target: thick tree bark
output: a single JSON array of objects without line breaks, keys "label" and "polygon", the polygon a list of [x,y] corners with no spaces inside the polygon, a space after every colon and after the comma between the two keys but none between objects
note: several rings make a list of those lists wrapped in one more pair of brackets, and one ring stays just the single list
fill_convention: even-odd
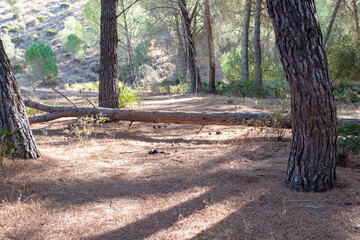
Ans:
[{"label": "thick tree bark", "polygon": [[215,58],[213,42],[212,26],[211,19],[211,15],[210,11],[209,0],[205,0],[204,5],[205,3],[205,13],[206,25],[208,40],[209,63],[209,86],[212,91],[215,91]]},{"label": "thick tree bark", "polygon": [[184,38],[186,47],[187,63],[187,74],[190,79],[192,88],[192,92],[197,92],[195,93],[201,92],[202,88],[201,83],[199,71],[199,69],[196,62],[196,52],[194,42],[193,35],[191,31],[191,21],[186,5],[186,0],[178,0],[178,4],[180,11],[181,20],[184,32]]},{"label": "thick tree bark", "polygon": [[[0,92],[1,90],[0,99],[0,128],[12,131],[19,130],[7,140],[9,143],[14,145],[14,150],[18,152],[14,155],[17,157],[24,158],[36,158],[40,156],[40,153],[37,147],[30,129],[28,120],[19,87],[16,81],[8,58],[5,52],[2,41],[0,39]],[[2,145],[3,138],[1,142]]]},{"label": "thick tree bark", "polygon": [[321,30],[317,18],[314,0],[291,1],[275,0],[267,0],[269,14],[272,19],[275,31],[277,45],[280,51],[281,59],[290,88],[291,94],[291,103],[292,129],[293,133],[292,144],[289,156],[286,184],[289,188],[301,191],[325,191],[334,187],[336,175],[337,137],[336,107],[329,75],[327,59],[322,44]]},{"label": "thick tree bark", "polygon": [[241,60],[242,81],[245,82],[249,80],[249,75],[248,56],[248,50],[249,32],[250,18],[251,14],[251,10],[252,0],[246,0],[245,7],[244,19],[243,23],[242,40]]},{"label": "thick tree bark", "polygon": [[100,46],[100,59],[99,82],[99,107],[118,108],[118,64],[117,49],[118,45],[117,22],[117,15],[116,17],[118,2],[117,0],[109,0],[107,1],[101,1],[101,23]]},{"label": "thick tree bark", "polygon": [[336,17],[338,10],[340,6],[340,4],[342,0],[338,0],[336,4],[331,18],[324,38],[323,43],[324,48],[325,48],[327,41],[331,32],[332,27]]},{"label": "thick tree bark", "polygon": [[260,21],[262,5],[262,0],[256,0],[255,20],[254,35],[254,61],[255,81],[255,85],[261,89],[263,85],[262,80],[262,75],[261,56],[261,46],[260,39],[261,41],[260,27],[261,21]]}]

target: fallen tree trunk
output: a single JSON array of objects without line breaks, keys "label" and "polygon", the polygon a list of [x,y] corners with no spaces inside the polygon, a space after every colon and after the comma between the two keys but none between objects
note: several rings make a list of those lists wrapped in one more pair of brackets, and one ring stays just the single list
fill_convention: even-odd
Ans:
[{"label": "fallen tree trunk", "polygon": [[[113,120],[117,120],[135,122],[164,123],[199,125],[240,125],[260,127],[264,127],[291,128],[291,124],[290,115],[259,113],[231,113],[227,112],[223,113],[207,113],[185,112],[152,111],[125,110],[121,109],[96,108],[84,107],[57,107],[43,104],[25,99],[24,103],[28,107],[46,112],[49,114],[28,118],[31,124],[51,121],[59,118],[68,117],[79,117],[92,115],[106,117]],[[339,119],[340,122],[353,121],[360,123],[360,120],[356,119]]]}]

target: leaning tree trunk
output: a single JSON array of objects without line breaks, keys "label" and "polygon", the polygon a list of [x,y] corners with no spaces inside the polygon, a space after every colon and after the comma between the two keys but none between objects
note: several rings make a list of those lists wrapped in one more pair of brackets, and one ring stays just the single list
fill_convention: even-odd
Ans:
[{"label": "leaning tree trunk", "polygon": [[249,30],[251,11],[252,0],[246,0],[245,8],[245,12],[243,26],[242,37],[242,41],[241,60],[241,67],[242,77],[242,81],[245,82],[249,80],[249,76],[248,57],[248,48]]},{"label": "leaning tree trunk", "polygon": [[215,58],[213,42],[212,26],[211,19],[211,15],[210,11],[209,0],[205,0],[204,5],[205,3],[205,12],[206,24],[208,40],[209,63],[209,70],[210,68],[209,75],[209,86],[210,88],[214,93],[215,89]]},{"label": "leaning tree trunk", "polygon": [[[18,131],[7,140],[9,143],[14,145],[14,150],[18,152],[14,155],[17,157],[24,158],[36,158],[40,156],[40,152],[38,150],[30,129],[28,120],[19,87],[16,81],[11,68],[10,62],[5,52],[2,41],[0,39],[0,92],[1,90],[0,99],[0,129],[6,129],[12,132],[18,129]],[[4,138],[0,138],[2,147],[4,143]]]},{"label": "leaning tree trunk", "polygon": [[289,188],[301,191],[325,191],[334,187],[336,175],[337,139],[336,107],[331,85],[327,60],[322,44],[321,30],[317,18],[314,0],[291,1],[275,0],[267,0],[269,14],[273,22],[277,46],[280,52],[283,67],[290,86],[291,96],[291,107],[292,129],[293,133],[291,149],[289,156],[286,184]]},{"label": "leaning tree trunk", "polygon": [[340,6],[340,4],[342,0],[338,0],[335,7],[331,18],[324,38],[323,43],[324,49],[326,45],[326,44],[332,29],[333,24],[335,20],[338,10]]},{"label": "leaning tree trunk", "polygon": [[178,5],[180,10],[180,14],[183,28],[184,30],[184,36],[186,48],[187,60],[187,70],[188,74],[187,74],[191,81],[192,92],[201,92],[202,88],[200,79],[200,75],[198,71],[200,69],[197,67],[196,60],[196,52],[194,42],[193,35],[191,31],[191,21],[186,5],[186,0],[178,0]]},{"label": "leaning tree trunk", "polygon": [[107,1],[101,1],[101,23],[100,46],[100,59],[99,82],[99,107],[118,108],[118,64],[117,49],[118,45],[117,22],[117,15],[116,17],[118,2],[117,0],[109,0]]},{"label": "leaning tree trunk", "polygon": [[261,47],[260,40],[261,36],[260,31],[260,26],[261,20],[260,22],[262,4],[262,0],[256,0],[255,20],[254,35],[254,61],[255,81],[255,85],[261,89],[263,85],[262,80],[262,75],[261,56]]}]

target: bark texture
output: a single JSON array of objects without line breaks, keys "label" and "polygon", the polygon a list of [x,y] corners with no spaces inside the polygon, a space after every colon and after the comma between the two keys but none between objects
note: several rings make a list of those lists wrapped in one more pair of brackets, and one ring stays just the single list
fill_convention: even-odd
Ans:
[{"label": "bark texture", "polygon": [[0,39],[0,87],[1,91],[0,98],[0,128],[5,128],[11,131],[18,129],[21,129],[9,139],[8,138],[9,143],[13,144],[15,149],[17,152],[14,156],[22,158],[36,158],[40,156],[40,154],[38,150],[30,129],[28,120],[19,87],[16,81],[8,58],[5,52],[2,41]]},{"label": "bark texture", "polygon": [[244,19],[243,23],[242,40],[241,60],[241,65],[242,81],[244,82],[249,80],[249,75],[248,56],[248,50],[249,32],[250,18],[251,14],[251,10],[252,0],[246,0],[245,7]]},{"label": "bark texture", "polygon": [[332,27],[336,17],[338,10],[340,6],[340,4],[342,0],[337,0],[337,2],[334,9],[332,16],[330,20],[329,25],[326,32],[323,42],[323,44],[324,48],[325,48],[327,41],[331,32]]},{"label": "bark texture", "polygon": [[254,33],[254,61],[255,81],[255,85],[261,89],[263,85],[262,80],[262,75],[261,56],[261,45],[260,41],[261,39],[260,28],[261,24],[260,17],[261,19],[262,0],[256,0],[255,20]]},{"label": "bark texture", "polygon": [[193,35],[191,29],[191,19],[190,19],[186,4],[186,0],[178,0],[178,4],[180,11],[181,20],[184,32],[184,38],[186,47],[187,63],[187,73],[189,80],[190,78],[192,88],[192,92],[201,92],[202,88],[201,83],[199,71],[199,69],[196,62],[196,53]]},{"label": "bark texture", "polygon": [[289,154],[286,184],[289,188],[301,191],[312,191],[319,192],[328,190],[334,187],[336,174],[337,136],[336,108],[329,75],[327,59],[322,44],[322,37],[320,28],[317,18],[314,0],[307,0],[299,1],[267,0],[269,14],[273,22],[276,38],[276,43],[280,51],[281,59],[290,88],[291,94],[291,112],[293,136],[291,149]]},{"label": "bark texture", "polygon": [[214,90],[215,92],[215,58],[213,42],[213,36],[212,29],[211,16],[210,9],[209,0],[205,0],[204,5],[205,3],[205,13],[206,25],[208,40],[209,63],[209,86],[213,92]]},{"label": "bark texture", "polygon": [[118,0],[109,0],[107,1],[101,1],[101,22],[100,45],[100,58],[99,81],[99,107],[118,108],[118,64],[117,49],[118,45],[117,22],[117,18],[116,14],[118,5]]}]

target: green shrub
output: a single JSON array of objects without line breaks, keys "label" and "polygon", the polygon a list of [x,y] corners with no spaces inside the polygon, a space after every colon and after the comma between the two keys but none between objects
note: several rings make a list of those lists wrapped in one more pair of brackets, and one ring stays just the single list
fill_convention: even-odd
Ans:
[{"label": "green shrub", "polygon": [[24,71],[24,67],[22,65],[16,64],[17,65],[13,65],[13,69],[14,73],[20,73]]},{"label": "green shrub", "polygon": [[241,79],[241,48],[233,48],[228,52],[223,54],[220,59],[221,64],[220,65],[225,77],[229,82],[236,81],[240,81]]},{"label": "green shrub", "polygon": [[2,33],[3,32],[7,32],[9,29],[10,31],[10,27],[6,25],[2,25],[1,28]]},{"label": "green shrub", "polygon": [[342,166],[351,166],[352,162],[350,159],[350,157],[360,152],[360,124],[355,123],[353,122],[349,122],[338,126],[338,164]]},{"label": "green shrub", "polygon": [[122,108],[126,106],[133,106],[136,105],[134,104],[141,105],[141,101],[140,96],[136,93],[135,93],[128,87],[124,84],[121,84],[120,82],[118,90],[119,108]]},{"label": "green shrub", "polygon": [[77,83],[69,85],[67,85],[64,87],[68,90],[73,90],[81,92],[84,91],[98,91],[99,89],[99,82],[88,82],[84,83]]},{"label": "green shrub", "polygon": [[58,32],[56,30],[48,29],[46,31],[47,36],[55,36]]},{"label": "green shrub", "polygon": [[21,37],[14,37],[16,38],[12,38],[11,41],[12,43],[16,43],[17,44],[22,42],[25,40]]},{"label": "green shrub", "polygon": [[340,81],[338,85],[334,87],[334,94],[337,101],[348,103],[356,103],[360,102],[360,85],[351,84],[344,80],[342,81]]},{"label": "green shrub", "polygon": [[38,16],[37,19],[38,20],[41,22],[44,22],[45,20],[46,19],[42,16]]},{"label": "green shrub", "polygon": [[79,56],[83,54],[83,50],[81,46],[81,39],[79,38],[74,34],[71,34],[67,37],[67,41],[65,45],[65,51],[70,53],[74,55],[75,56]]},{"label": "green shrub", "polygon": [[0,128],[0,137],[1,141],[0,150],[0,157],[1,161],[4,157],[8,157],[13,155],[17,153],[16,152],[13,144],[9,143],[8,139],[20,130],[20,128],[17,129],[13,131],[11,131],[6,128]]},{"label": "green shrub", "polygon": [[20,30],[16,27],[12,28],[11,28],[7,31],[13,33],[18,33],[19,31]]},{"label": "green shrub", "polygon": [[37,41],[38,37],[38,35],[36,34],[32,34],[32,37],[34,41]]},{"label": "green shrub", "polygon": [[29,46],[25,53],[25,59],[27,64],[31,66],[33,75],[33,81],[35,82],[39,80],[43,81],[45,84],[53,82],[57,80],[58,76],[58,70],[56,64],[56,55],[49,46],[42,43],[34,43],[30,46]]},{"label": "green shrub", "polygon": [[60,8],[66,9],[70,7],[70,4],[66,2],[60,4]]}]

